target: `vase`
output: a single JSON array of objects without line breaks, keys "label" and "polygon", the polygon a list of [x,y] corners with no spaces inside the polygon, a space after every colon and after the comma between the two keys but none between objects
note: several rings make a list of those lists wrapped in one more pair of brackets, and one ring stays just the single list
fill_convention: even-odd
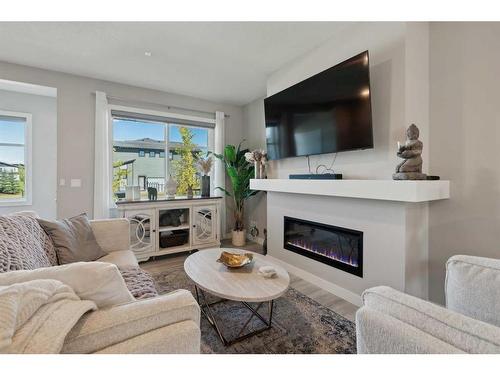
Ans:
[{"label": "vase", "polygon": [[174,199],[177,191],[178,184],[172,176],[170,175],[169,179],[167,181],[166,185],[167,199]]},{"label": "vase", "polygon": [[134,201],[139,200],[141,199],[140,192],[140,187],[138,186],[126,186],[126,188],[125,199],[128,201]]},{"label": "vase", "polygon": [[241,247],[245,245],[246,243],[246,230],[240,230],[242,231],[234,230],[232,232],[232,244],[235,246]]},{"label": "vase", "polygon": [[194,197],[193,190],[192,186],[190,184],[187,189],[187,199],[192,199]]},{"label": "vase", "polygon": [[260,170],[259,165],[260,163],[256,161],[254,163],[254,177],[255,179],[259,179],[261,178],[260,175]]},{"label": "vase", "polygon": [[210,197],[210,176],[206,175],[205,175],[201,177],[201,197]]}]

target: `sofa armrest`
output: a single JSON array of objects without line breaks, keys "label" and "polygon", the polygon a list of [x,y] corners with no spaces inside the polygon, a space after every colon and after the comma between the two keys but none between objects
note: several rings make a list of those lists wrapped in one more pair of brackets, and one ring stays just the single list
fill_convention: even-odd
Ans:
[{"label": "sofa armrest", "polygon": [[105,252],[108,253],[116,251],[129,250],[130,248],[130,224],[128,220],[124,218],[120,218],[116,219],[111,219],[91,220],[90,223],[95,236],[98,243]]},{"label": "sofa armrest", "polygon": [[355,323],[356,327],[357,354],[441,354],[464,353],[464,352],[453,346],[415,327],[386,314],[381,313],[368,307],[361,307],[356,313]]},{"label": "sofa armrest", "polygon": [[437,305],[397,291],[389,287],[377,287],[366,290],[363,294],[363,306],[386,315],[415,328],[457,349],[469,353],[500,353],[500,328],[471,318]]},{"label": "sofa armrest", "polygon": [[500,260],[480,257],[458,255],[450,258],[446,265],[446,280],[445,287],[447,308],[468,316],[494,325],[500,328]]},{"label": "sofa armrest", "polygon": [[187,321],[191,321],[199,327],[200,317],[200,308],[190,292],[185,290],[178,290],[169,294],[103,309],[98,310],[85,315],[67,336],[63,348],[64,353],[90,353],[103,350],[108,347],[163,327]]}]

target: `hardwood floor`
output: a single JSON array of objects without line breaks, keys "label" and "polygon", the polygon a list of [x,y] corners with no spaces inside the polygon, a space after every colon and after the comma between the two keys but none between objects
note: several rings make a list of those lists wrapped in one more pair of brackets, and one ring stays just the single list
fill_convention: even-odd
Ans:
[{"label": "hardwood floor", "polygon": [[[290,286],[324,306],[341,315],[347,319],[354,321],[354,317],[357,307],[349,302],[306,281],[290,273]],[[152,273],[160,272],[169,269],[183,268],[183,264],[189,253],[182,253],[180,254],[170,255],[157,258],[140,264],[142,268]],[[262,253],[262,248],[258,243],[248,242],[243,249],[260,253]],[[233,247],[229,241],[224,240],[222,246],[228,248]]]}]

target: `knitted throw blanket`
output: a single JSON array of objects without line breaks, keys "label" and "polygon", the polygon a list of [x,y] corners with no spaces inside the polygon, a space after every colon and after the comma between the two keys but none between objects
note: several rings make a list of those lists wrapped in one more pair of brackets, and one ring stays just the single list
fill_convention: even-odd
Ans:
[{"label": "knitted throw blanket", "polygon": [[154,281],[151,275],[147,272],[143,270],[139,267],[130,267],[126,268],[118,268],[125,282],[127,287],[131,293],[133,297],[137,299],[141,299],[150,298],[158,296]]},{"label": "knitted throw blanket", "polygon": [[25,353],[60,353],[66,336],[85,312],[96,309],[96,305],[91,301],[82,301],[73,291],[70,287],[58,281],[44,279],[15,284],[0,288],[0,353],[10,353],[14,354]]}]

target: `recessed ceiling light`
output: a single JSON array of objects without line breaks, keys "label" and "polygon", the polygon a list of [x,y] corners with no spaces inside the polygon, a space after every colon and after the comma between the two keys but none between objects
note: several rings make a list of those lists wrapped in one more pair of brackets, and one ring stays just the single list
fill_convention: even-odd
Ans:
[{"label": "recessed ceiling light", "polygon": [[152,55],[153,54],[149,51],[146,51],[144,54],[146,55],[144,56],[151,57]]}]

